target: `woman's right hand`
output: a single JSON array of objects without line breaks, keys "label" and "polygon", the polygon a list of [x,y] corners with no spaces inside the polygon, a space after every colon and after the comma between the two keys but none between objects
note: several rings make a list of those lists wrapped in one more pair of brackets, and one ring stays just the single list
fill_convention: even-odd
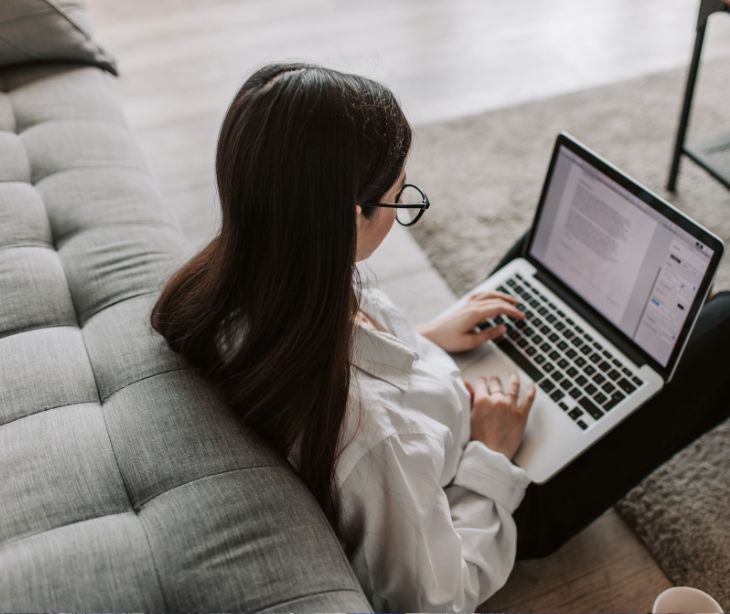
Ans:
[{"label": "woman's right hand", "polygon": [[518,404],[520,381],[517,374],[513,373],[510,378],[507,390],[505,391],[499,378],[494,376],[488,377],[479,377],[474,385],[464,380],[471,397],[471,439],[481,441],[492,450],[503,453],[508,459],[512,459],[520,445],[536,392],[535,386],[532,382],[526,392],[522,403]]}]

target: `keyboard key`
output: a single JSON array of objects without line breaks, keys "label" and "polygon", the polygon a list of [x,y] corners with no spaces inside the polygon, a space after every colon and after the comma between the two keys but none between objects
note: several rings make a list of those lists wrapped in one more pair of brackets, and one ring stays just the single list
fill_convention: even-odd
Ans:
[{"label": "keyboard key", "polygon": [[566,411],[570,408],[569,407],[565,402],[561,401],[558,403],[560,408],[565,411]]},{"label": "keyboard key", "polygon": [[595,394],[598,390],[596,386],[592,384],[589,383],[585,388],[586,393],[591,396],[594,396]]},{"label": "keyboard key", "polygon": [[532,322],[533,325],[536,329],[543,325],[543,321],[539,318],[534,318]]},{"label": "keyboard key", "polygon": [[577,354],[577,353],[574,349],[570,348],[568,350],[567,348],[566,354],[569,358],[573,359]]},{"label": "keyboard key", "polygon": [[580,428],[584,430],[587,429],[587,424],[582,420],[578,420],[576,423]]},{"label": "keyboard key", "polygon": [[532,334],[532,341],[536,346],[540,344],[543,340],[543,338],[542,336],[538,334],[534,334],[533,336]]},{"label": "keyboard key", "polygon": [[545,362],[546,359],[544,355],[540,354],[536,356],[535,355],[534,361],[536,364],[541,365]]},{"label": "keyboard key", "polygon": [[547,335],[551,332],[551,328],[548,325],[544,324],[540,327],[540,330],[543,335]]},{"label": "keyboard key", "polygon": [[555,389],[555,384],[552,380],[545,378],[544,377],[539,384],[540,388],[547,393],[548,393]]},{"label": "keyboard key", "polygon": [[550,398],[554,401],[558,402],[559,401],[564,397],[564,394],[562,390],[558,389],[556,389],[550,394]]},{"label": "keyboard key", "polygon": [[535,347],[531,345],[525,349],[525,353],[529,356],[533,356],[535,355],[537,351]]},{"label": "keyboard key", "polygon": [[571,397],[575,399],[579,399],[582,395],[582,391],[578,388],[577,387],[573,387],[572,389],[568,391]]},{"label": "keyboard key", "polygon": [[623,364],[622,366],[621,362],[616,359],[612,359],[612,362],[615,367],[619,369],[622,368]]},{"label": "keyboard key", "polygon": [[587,378],[582,375],[579,375],[576,379],[576,384],[577,384],[582,387],[585,386],[588,381]]},{"label": "keyboard key", "polygon": [[631,380],[636,386],[640,386],[643,385],[643,381],[639,378],[637,376],[633,376],[631,379]]},{"label": "keyboard key", "polygon": [[546,316],[547,321],[550,323],[554,323],[556,319],[555,315],[551,313],[547,313],[549,314]]},{"label": "keyboard key", "polygon": [[544,342],[540,345],[540,349],[544,352],[546,353],[550,350],[551,346],[549,343],[545,342]]},{"label": "keyboard key", "polygon": [[577,403],[590,415],[597,420],[601,418],[604,412],[599,408],[587,397],[582,397]]},{"label": "keyboard key", "polygon": [[570,390],[573,386],[572,382],[568,379],[566,378],[559,382],[559,383],[562,389],[566,391]]},{"label": "keyboard key", "polygon": [[602,390],[610,394],[614,392],[616,389],[614,385],[610,382],[605,382],[602,386]]},{"label": "keyboard key", "polygon": [[579,367],[583,367],[586,363],[585,359],[583,357],[579,356],[577,356],[574,361],[577,366]]},{"label": "keyboard key", "polygon": [[610,364],[604,360],[598,366],[598,368],[602,371],[607,372],[612,369]]},{"label": "keyboard key", "polygon": [[565,351],[568,346],[568,344],[563,340],[561,340],[558,344],[558,349],[562,351]]},{"label": "keyboard key", "polygon": [[558,366],[562,369],[565,369],[569,364],[569,363],[565,358],[561,358],[558,362]]},{"label": "keyboard key", "polygon": [[621,379],[621,374],[618,370],[614,369],[612,369],[612,370],[608,372],[607,376],[609,380],[616,382],[620,379]]},{"label": "keyboard key", "polygon": [[584,331],[583,330],[580,326],[576,325],[575,327],[575,331],[580,334],[583,334]]},{"label": "keyboard key", "polygon": [[596,372],[595,368],[591,365],[587,365],[586,367],[585,365],[584,372],[587,374],[585,375],[591,376]]},{"label": "keyboard key", "polygon": [[622,394],[619,393],[612,395],[608,402],[604,405],[604,409],[607,411],[611,410],[614,407],[625,398]]},{"label": "keyboard key", "polygon": [[560,331],[561,331],[565,328],[565,324],[563,322],[559,321],[558,320],[555,324],[555,328]]},{"label": "keyboard key", "polygon": [[516,348],[512,344],[502,338],[497,343],[501,350],[507,354],[535,383],[538,383],[543,377],[542,373]]},{"label": "keyboard key", "polygon": [[593,338],[588,334],[586,333],[584,336],[585,341],[588,343],[589,343],[593,342]]},{"label": "keyboard key", "polygon": [[546,373],[551,373],[554,369],[555,368],[553,364],[548,362],[546,364],[542,366],[543,371]]},{"label": "keyboard key", "polygon": [[637,389],[635,387],[631,382],[623,378],[618,381],[618,385],[625,393],[630,394]]},{"label": "keyboard key", "polygon": [[571,366],[567,369],[566,373],[569,377],[573,378],[578,374],[578,370],[575,367]]},{"label": "keyboard key", "polygon": [[593,378],[593,380],[599,385],[606,381],[604,376],[598,372]]},{"label": "keyboard key", "polygon": [[600,355],[597,353],[595,352],[591,354],[589,358],[591,362],[596,363],[600,361],[601,359]]},{"label": "keyboard key", "polygon": [[583,343],[582,339],[576,336],[577,337],[572,338],[571,342],[576,348],[580,348],[583,344]]},{"label": "keyboard key", "polygon": [[604,405],[608,398],[607,396],[600,392],[596,393],[598,394],[592,395],[595,401],[600,405]]},{"label": "keyboard key", "polygon": [[564,332],[564,334],[565,338],[569,339],[573,338],[575,333],[571,330],[569,329]]},{"label": "keyboard key", "polygon": [[571,410],[568,414],[572,419],[576,420],[583,415],[583,411],[580,409],[576,407]]},{"label": "keyboard key", "polygon": [[513,287],[515,286],[517,282],[512,278],[511,278],[507,280],[506,283],[508,286]]},{"label": "keyboard key", "polygon": [[548,355],[550,359],[554,361],[558,359],[560,356],[559,352],[556,351],[556,350],[552,350]]},{"label": "keyboard key", "polygon": [[621,370],[624,376],[628,378],[632,377],[632,373],[628,368],[624,367]]},{"label": "keyboard key", "polygon": [[555,343],[560,338],[558,334],[554,332],[550,334],[548,338],[551,342]]},{"label": "keyboard key", "polygon": [[591,351],[591,350],[590,346],[586,345],[583,345],[580,349],[581,353],[585,354],[583,355],[588,355]]},{"label": "keyboard key", "polygon": [[560,371],[556,371],[552,374],[552,378],[557,382],[560,382],[565,377],[564,374]]}]

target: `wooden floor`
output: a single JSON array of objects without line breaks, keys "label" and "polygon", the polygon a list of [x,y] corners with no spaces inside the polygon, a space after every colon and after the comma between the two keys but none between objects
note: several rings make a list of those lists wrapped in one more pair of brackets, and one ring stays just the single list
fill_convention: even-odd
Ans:
[{"label": "wooden floor", "polygon": [[[97,36],[118,58],[122,72],[117,87],[126,115],[165,197],[172,205],[193,249],[213,235],[219,222],[213,174],[213,154],[218,128],[229,101],[246,76],[258,66],[271,61],[304,60],[362,73],[385,82],[395,91],[411,121],[418,124],[562,93],[686,64],[689,60],[697,0],[412,0],[127,0],[88,0]],[[492,611],[650,611],[654,596],[671,584],[614,510],[610,510],[553,555],[542,560],[519,562],[506,586],[482,607]],[[446,306],[454,297],[407,232],[397,228],[365,266],[414,320],[428,318]],[[730,18],[713,16],[706,45],[706,57],[730,57]]]}]

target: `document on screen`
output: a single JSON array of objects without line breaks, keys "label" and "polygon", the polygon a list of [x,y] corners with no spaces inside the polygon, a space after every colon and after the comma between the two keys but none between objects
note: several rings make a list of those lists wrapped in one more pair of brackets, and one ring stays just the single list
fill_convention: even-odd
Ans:
[{"label": "document on screen", "polygon": [[560,273],[561,278],[586,300],[599,308],[603,315],[618,325],[622,318],[657,224],[626,196],[577,165],[573,165],[567,178],[563,197],[570,206],[559,206],[544,256],[544,263]]}]

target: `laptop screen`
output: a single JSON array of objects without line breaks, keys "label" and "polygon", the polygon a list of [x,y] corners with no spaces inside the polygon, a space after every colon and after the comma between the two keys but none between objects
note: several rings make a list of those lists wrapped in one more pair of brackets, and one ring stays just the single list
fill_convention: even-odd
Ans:
[{"label": "laptop screen", "polygon": [[662,366],[667,366],[712,258],[713,250],[562,144],[558,150],[529,252],[539,262],[625,334]]}]

